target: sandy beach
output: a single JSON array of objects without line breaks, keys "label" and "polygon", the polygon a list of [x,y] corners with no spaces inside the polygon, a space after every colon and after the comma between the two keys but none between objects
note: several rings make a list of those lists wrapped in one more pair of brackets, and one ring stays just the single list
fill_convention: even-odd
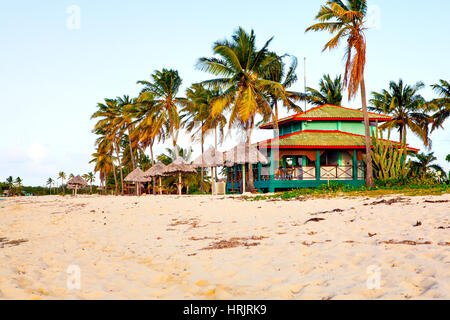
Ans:
[{"label": "sandy beach", "polygon": [[[450,199],[448,195],[427,197],[342,198],[277,201],[249,201],[220,196],[151,196],[133,197],[92,196],[64,197],[54,196],[14,198],[0,201],[0,299],[410,299],[450,299]],[[67,285],[79,270],[79,288]]]}]

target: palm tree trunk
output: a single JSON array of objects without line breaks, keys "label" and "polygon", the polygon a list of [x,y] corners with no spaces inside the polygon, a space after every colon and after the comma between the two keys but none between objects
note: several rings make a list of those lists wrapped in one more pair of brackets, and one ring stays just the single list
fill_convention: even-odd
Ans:
[{"label": "palm tree trunk", "polygon": [[119,164],[120,175],[121,179],[121,192],[122,196],[124,192],[123,183],[123,170],[121,161],[120,156],[120,151],[117,142],[116,143],[116,152]]},{"label": "palm tree trunk", "polygon": [[[154,164],[153,149],[153,145],[154,141],[152,138],[151,141],[149,145],[150,151],[151,161],[152,167]],[[152,177],[153,190],[152,191],[153,195],[156,195],[156,178],[154,177]]]},{"label": "palm tree trunk", "polygon": [[[201,171],[201,177],[200,188],[200,192],[203,193],[204,191],[204,158],[203,160],[204,148],[203,133],[202,131],[201,138],[201,154],[202,158]],[[202,125],[203,127],[203,124]]]},{"label": "palm tree trunk", "polygon": [[[252,164],[250,163],[249,162],[248,177],[248,188],[249,192],[254,192],[255,188],[254,185],[254,181]],[[250,150],[251,146],[251,135],[253,127],[254,119],[251,120],[251,125],[248,132],[247,137],[247,143],[248,151]],[[250,155],[246,155],[247,160],[249,156]],[[244,176],[244,178],[243,176],[244,182],[246,177]]]},{"label": "palm tree trunk", "polygon": [[[214,129],[215,131],[215,149],[217,152],[217,127],[216,125]],[[217,171],[217,167],[218,166],[214,167],[214,171],[215,175],[214,177],[216,182],[218,179]]]},{"label": "palm tree trunk", "polygon": [[115,184],[115,194],[117,194],[117,190],[118,186],[117,183],[116,168],[114,164],[113,165],[113,172]]},{"label": "palm tree trunk", "polygon": [[133,150],[132,145],[130,133],[130,128],[128,128],[128,135],[129,143],[131,158],[133,169],[134,170],[136,168],[133,154]]},{"label": "palm tree trunk", "polygon": [[277,101],[275,97],[274,99],[274,103],[275,115],[274,124],[275,122],[275,127],[274,138],[277,138],[279,135],[278,117],[278,110]]},{"label": "palm tree trunk", "polygon": [[372,159],[371,152],[371,143],[370,126],[367,108],[366,97],[366,91],[364,77],[363,75],[360,84],[362,104],[363,110],[365,130],[365,136],[366,158],[367,165],[366,180],[366,187],[374,187],[375,185],[373,175]]}]

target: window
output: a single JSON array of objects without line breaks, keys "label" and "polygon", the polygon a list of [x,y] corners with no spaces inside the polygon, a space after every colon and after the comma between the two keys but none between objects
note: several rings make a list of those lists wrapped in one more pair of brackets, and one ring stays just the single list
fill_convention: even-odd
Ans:
[{"label": "window", "polygon": [[320,160],[320,164],[324,166],[337,166],[338,164],[338,151],[332,150],[327,150],[321,155]]}]

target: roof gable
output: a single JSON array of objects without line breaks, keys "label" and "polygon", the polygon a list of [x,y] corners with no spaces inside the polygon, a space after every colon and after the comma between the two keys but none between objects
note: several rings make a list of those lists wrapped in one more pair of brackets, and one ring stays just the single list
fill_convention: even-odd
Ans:
[{"label": "roof gable", "polygon": [[[286,122],[295,121],[318,120],[337,120],[360,121],[364,120],[363,113],[361,110],[354,109],[327,104],[317,107],[313,108],[304,112],[279,119],[278,123],[281,124]],[[387,121],[392,118],[389,116],[371,112],[369,112],[369,121]],[[268,128],[272,128],[273,122],[261,125],[260,128],[264,129]]]}]

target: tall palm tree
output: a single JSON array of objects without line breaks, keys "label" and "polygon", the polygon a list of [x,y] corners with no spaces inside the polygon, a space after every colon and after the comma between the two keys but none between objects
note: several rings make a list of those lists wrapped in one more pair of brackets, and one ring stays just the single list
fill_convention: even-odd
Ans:
[{"label": "tall palm tree", "polygon": [[327,104],[338,106],[341,106],[343,97],[342,94],[343,89],[342,84],[342,79],[341,75],[337,76],[332,80],[329,74],[324,74],[322,78],[319,83],[319,89],[317,90],[310,87],[306,87],[306,93],[301,95],[301,100],[307,101],[307,102],[316,106],[321,106]]},{"label": "tall palm tree", "polygon": [[316,17],[319,22],[307,28],[305,32],[312,31],[327,31],[333,35],[333,38],[325,44],[323,51],[337,48],[341,41],[345,39],[347,44],[345,56],[346,63],[343,84],[344,88],[348,88],[349,100],[354,97],[360,88],[365,129],[366,165],[367,163],[366,186],[371,187],[375,187],[373,175],[371,152],[371,145],[370,126],[367,107],[365,81],[364,80],[364,72],[366,60],[366,42],[364,32],[366,28],[364,19],[367,12],[367,4],[366,0],[346,0],[345,3],[340,0],[329,0],[326,5],[322,5],[319,12]]},{"label": "tall palm tree", "polygon": [[[204,147],[204,138],[211,126],[215,124],[211,113],[212,103],[214,99],[220,96],[220,92],[218,89],[212,90],[207,89],[201,84],[195,84],[186,90],[186,96],[188,100],[188,104],[181,110],[181,117],[183,125],[189,133],[192,133],[192,139],[199,137],[200,141],[202,158],[203,160]],[[202,162],[200,186],[200,191],[204,193],[204,170],[203,161]]]},{"label": "tall palm tree", "polygon": [[[267,80],[263,78],[267,71],[277,58],[269,54],[268,47],[272,39],[268,40],[259,51],[256,47],[256,38],[253,30],[249,33],[239,27],[232,36],[231,40],[217,41],[213,47],[214,53],[220,57],[200,58],[197,64],[199,69],[210,73],[218,78],[201,82],[206,86],[222,89],[222,95],[214,101],[211,112],[213,116],[221,113],[231,107],[229,127],[235,126],[243,130],[246,134],[247,145],[251,146],[251,134],[255,124],[255,115],[261,115],[266,118],[271,115],[272,111],[265,95],[268,92],[273,92],[277,90],[281,94],[286,95],[283,85],[275,81]],[[248,184],[250,191],[254,190],[253,175],[253,170],[249,170]]]},{"label": "tall palm tree", "polygon": [[122,97],[117,97],[116,102],[117,100],[117,106],[119,109],[116,126],[118,127],[118,141],[126,130],[128,133],[129,145],[130,151],[131,161],[132,159],[133,171],[136,167],[133,149],[133,144],[131,138],[131,132],[134,128],[134,124],[132,121],[132,113],[128,112],[128,110],[132,110],[136,105],[137,99],[131,99],[127,94]]},{"label": "tall palm tree", "polygon": [[20,196],[21,193],[22,183],[22,179],[19,177],[18,176],[15,180],[16,187]]},{"label": "tall palm tree", "polygon": [[373,98],[369,100],[372,106],[368,106],[370,110],[391,115],[392,119],[380,125],[380,129],[394,128],[398,129],[400,137],[400,142],[406,140],[407,130],[408,128],[422,140],[425,146],[430,146],[428,130],[429,115],[426,114],[424,106],[426,100],[417,92],[424,87],[424,83],[419,82],[412,86],[404,84],[402,78],[397,83],[392,80],[389,84],[389,90],[382,90],[380,93],[376,92],[372,92]]},{"label": "tall palm tree", "polygon": [[181,97],[177,97],[178,92],[182,84],[182,80],[177,71],[173,70],[162,69],[161,71],[156,71],[151,75],[152,79],[152,82],[146,81],[138,81],[137,83],[145,86],[143,87],[139,96],[138,101],[153,100],[156,106],[159,110],[157,121],[162,128],[163,123],[167,125],[168,132],[172,140],[175,151],[178,152],[176,147],[177,143],[180,126],[180,117],[178,113],[178,107],[186,105],[187,100]]},{"label": "tall palm tree", "polygon": [[418,160],[414,160],[411,162],[412,166],[411,165],[412,170],[419,174],[421,174],[423,181],[426,177],[427,171],[429,169],[433,169],[438,172],[445,174],[445,172],[442,167],[436,164],[432,163],[438,159],[434,156],[434,152],[432,152],[427,154],[423,153],[420,153],[412,155]]},{"label": "tall palm tree", "polygon": [[[273,112],[273,120],[275,124],[275,136],[278,136],[278,121],[279,117],[278,102],[281,101],[288,111],[293,111],[297,113],[304,111],[300,107],[296,105],[294,101],[301,99],[301,93],[287,90],[286,89],[291,87],[297,80],[296,70],[298,63],[296,57],[287,55],[279,56],[275,52],[270,52],[269,55],[273,57],[273,61],[267,66],[264,79],[282,84],[282,87],[278,86],[269,86],[267,92],[267,99]],[[291,58],[291,62],[288,67],[282,58],[289,57]],[[267,122],[267,119],[263,119],[263,122]]]},{"label": "tall palm tree", "polygon": [[6,179],[6,183],[9,191],[9,195],[12,195],[14,192],[14,178],[11,176],[10,176]]},{"label": "tall palm tree", "polygon": [[64,185],[64,181],[66,178],[66,174],[62,171],[58,173],[58,179],[61,179],[62,183],[61,184],[63,190],[63,194],[65,192]]},{"label": "tall palm tree", "polygon": [[52,178],[48,178],[47,183],[46,183],[49,187],[50,193],[51,195],[51,188],[53,184],[53,179]]},{"label": "tall palm tree", "polygon": [[431,86],[435,92],[439,94],[439,98],[432,100],[430,104],[432,107],[432,109],[436,111],[432,116],[433,121],[432,123],[431,132],[439,128],[443,128],[443,124],[450,116],[450,83],[447,81],[441,79],[438,84],[434,84]]},{"label": "tall palm tree", "polygon": [[108,151],[102,149],[98,149],[97,152],[93,153],[92,155],[93,159],[88,163],[95,163],[94,172],[99,172],[100,176],[100,180],[103,185],[104,185],[105,189],[105,194],[107,190],[107,185],[106,181],[108,174],[115,171],[114,165],[113,162],[113,158],[110,152],[106,152]]}]

